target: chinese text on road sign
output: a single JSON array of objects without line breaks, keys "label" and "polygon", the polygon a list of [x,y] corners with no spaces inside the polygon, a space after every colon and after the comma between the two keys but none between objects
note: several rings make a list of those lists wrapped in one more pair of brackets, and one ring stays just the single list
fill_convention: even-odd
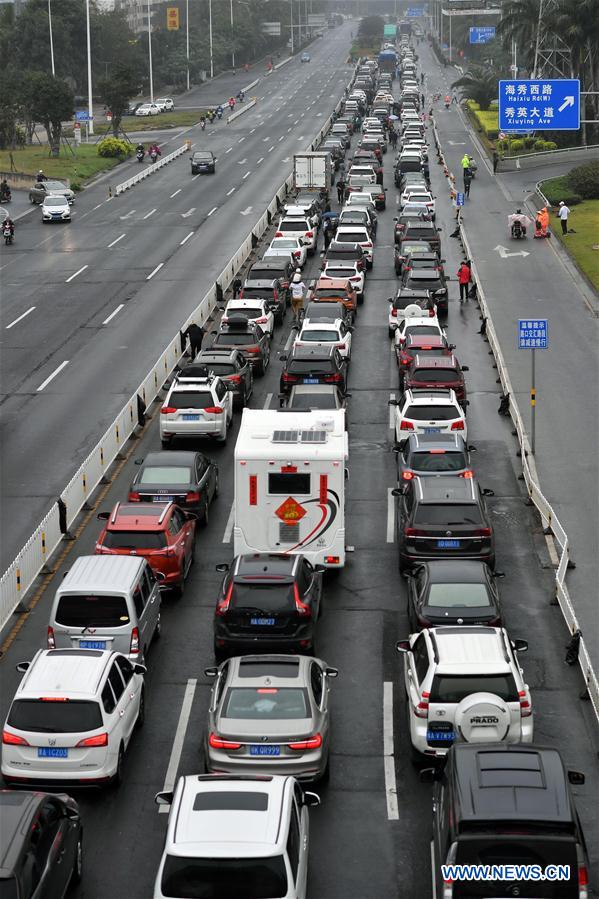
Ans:
[{"label": "chinese text on road sign", "polygon": [[470,27],[469,32],[469,44],[484,44],[494,39],[496,32],[496,26],[476,26],[474,27]]},{"label": "chinese text on road sign", "polygon": [[548,319],[519,319],[518,338],[518,349],[544,349],[548,347]]},{"label": "chinese text on road sign", "polygon": [[499,80],[499,129],[505,131],[550,130],[577,130],[580,126],[580,81],[576,79],[556,79],[552,80]]}]

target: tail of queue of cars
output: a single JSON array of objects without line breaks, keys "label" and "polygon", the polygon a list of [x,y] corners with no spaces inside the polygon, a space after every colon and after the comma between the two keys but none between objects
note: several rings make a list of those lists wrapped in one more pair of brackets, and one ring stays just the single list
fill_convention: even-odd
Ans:
[{"label": "tail of queue of cars", "polygon": [[348,440],[345,428],[345,409],[322,412],[284,412],[272,410],[244,409],[234,455],[234,555],[262,552],[302,554],[313,564],[335,569],[343,567],[345,563],[345,484],[348,455]]}]

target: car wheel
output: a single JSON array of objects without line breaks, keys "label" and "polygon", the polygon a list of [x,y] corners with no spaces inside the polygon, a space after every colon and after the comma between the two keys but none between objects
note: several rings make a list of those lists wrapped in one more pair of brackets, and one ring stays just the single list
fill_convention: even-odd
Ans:
[{"label": "car wheel", "polygon": [[74,861],[70,880],[70,884],[77,884],[81,882],[83,869],[83,860],[82,833],[80,833],[77,842]]},{"label": "car wheel", "polygon": [[168,439],[161,439],[161,445],[163,449],[167,449],[170,445],[171,441],[170,438]]},{"label": "car wheel", "polygon": [[160,639],[162,631],[161,615],[159,613],[153,637],[155,639]]},{"label": "car wheel", "polygon": [[124,747],[122,743],[121,743],[118,754],[116,771],[113,776],[112,783],[115,787],[119,787],[123,783],[124,775]]},{"label": "car wheel", "polygon": [[330,755],[328,755],[327,758],[326,766],[319,778],[318,777],[316,783],[323,784],[328,783],[330,778]]},{"label": "car wheel", "polygon": [[228,434],[228,428],[225,424],[225,428],[224,435],[220,436],[217,438],[217,442],[224,446],[227,442]]},{"label": "car wheel", "polygon": [[394,332],[392,328],[388,328],[388,335],[391,340],[394,336]]},{"label": "car wheel", "polygon": [[358,305],[362,305],[364,302],[364,294],[363,292],[357,295],[357,303]]},{"label": "car wheel", "polygon": [[36,203],[36,201],[34,197],[30,195],[30,203],[33,205],[37,204]]},{"label": "car wheel", "polygon": [[139,709],[137,718],[135,723],[136,728],[142,728],[145,722],[145,691],[142,687],[141,692]]},{"label": "car wheel", "polygon": [[209,504],[208,499],[206,499],[204,508],[202,516],[202,523],[205,528],[209,524]]}]

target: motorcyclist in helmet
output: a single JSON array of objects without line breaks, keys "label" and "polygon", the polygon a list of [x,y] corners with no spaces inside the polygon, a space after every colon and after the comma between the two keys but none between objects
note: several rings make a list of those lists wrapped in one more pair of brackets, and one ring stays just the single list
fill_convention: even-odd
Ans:
[{"label": "motorcyclist in helmet", "polygon": [[526,215],[522,213],[521,209],[517,208],[516,212],[508,216],[508,223],[512,236],[514,235],[514,226],[516,222],[518,222],[525,237],[527,232],[527,227],[531,224],[530,219]]}]

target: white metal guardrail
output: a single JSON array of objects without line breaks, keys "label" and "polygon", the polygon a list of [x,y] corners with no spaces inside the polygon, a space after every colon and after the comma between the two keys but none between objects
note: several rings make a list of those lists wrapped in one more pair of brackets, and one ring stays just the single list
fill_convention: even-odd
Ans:
[{"label": "white metal guardrail", "polygon": [[186,141],[184,145],[166,156],[160,159],[155,163],[142,169],[133,176],[117,185],[115,189],[115,195],[119,195],[141,181],[153,174],[172,161],[191,149],[191,141]]},{"label": "white metal guardrail", "polygon": [[[558,566],[555,572],[555,584],[556,598],[570,634],[581,633],[581,628],[571,601],[566,583],[566,577],[570,556],[569,539],[553,508],[542,492],[538,479],[529,440],[515,396],[511,381],[485,296],[482,279],[478,275],[476,266],[463,223],[460,223],[460,234],[467,258],[472,260],[472,273],[485,326],[485,333],[495,360],[504,396],[509,396],[509,413],[513,422],[521,452],[522,471],[529,499],[539,512],[544,531],[550,529],[560,550]],[[599,722],[599,681],[591,661],[583,635],[580,637],[578,661],[596,717]],[[433,122],[434,141],[444,164],[437,128]],[[455,189],[448,176],[450,190]]]},{"label": "white metal guardrail", "polygon": [[228,124],[240,117],[250,109],[256,106],[257,101],[258,100],[254,99],[246,103],[244,102],[243,106],[227,117],[226,123]]},{"label": "white metal guardrail", "polygon": [[[158,397],[163,385],[181,359],[180,333],[177,332],[147,375],[74,475],[50,510],[0,579],[0,630],[4,627],[12,614],[21,607],[25,595],[46,567],[50,557],[61,543],[65,531],[71,527],[93,493],[138,427],[138,402],[147,408]],[[237,272],[250,255],[256,244],[272,223],[284,200],[293,186],[293,173],[283,183],[260,218],[254,225],[250,233],[181,328],[182,331],[193,321],[204,325],[217,304],[219,294],[230,286]],[[332,122],[331,116],[323,125],[311,147],[315,146],[329,130]],[[181,148],[175,155],[181,155],[187,148]],[[167,157],[156,166],[166,164]],[[335,111],[340,110],[340,102]]]}]

